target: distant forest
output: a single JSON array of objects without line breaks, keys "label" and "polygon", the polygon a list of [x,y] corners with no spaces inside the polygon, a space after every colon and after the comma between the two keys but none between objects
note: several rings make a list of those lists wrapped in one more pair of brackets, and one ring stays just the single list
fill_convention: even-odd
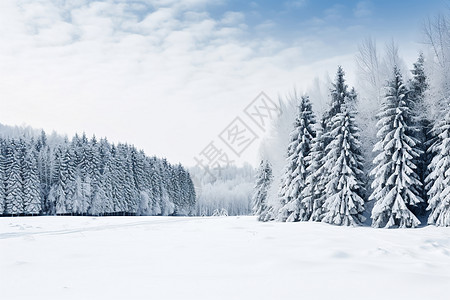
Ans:
[{"label": "distant forest", "polygon": [[66,138],[53,138],[51,143],[43,131],[41,134],[24,134],[19,139],[17,134],[4,135],[0,140],[0,215],[7,216],[18,215],[190,215],[194,213],[196,198],[194,187],[189,172],[182,166],[169,164],[167,160],[147,156],[133,146],[125,144],[114,145],[105,139],[88,138],[84,135],[75,135],[71,141]]}]

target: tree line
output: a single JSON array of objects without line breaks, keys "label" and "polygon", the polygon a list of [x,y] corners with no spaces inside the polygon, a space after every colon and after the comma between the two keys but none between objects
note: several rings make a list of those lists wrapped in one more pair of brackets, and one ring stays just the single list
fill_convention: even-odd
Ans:
[{"label": "tree line", "polygon": [[70,142],[66,137],[63,142],[49,143],[46,135],[44,131],[38,137],[0,138],[0,215],[161,215],[191,215],[194,211],[196,195],[189,172],[182,165],[172,165],[165,159],[146,156],[143,151],[139,151],[133,146],[120,143],[116,145],[108,142],[106,138],[98,140],[94,137],[88,139],[85,134],[75,135]]},{"label": "tree line", "polygon": [[[382,104],[377,115],[377,141],[372,150],[376,153],[370,170],[365,169],[364,150],[361,145],[360,129],[356,120],[358,93],[346,85],[343,68],[339,67],[331,90],[331,99],[329,107],[317,123],[308,95],[304,95],[298,101],[298,111],[286,155],[286,165],[280,182],[274,182],[270,161],[262,161],[258,172],[253,201],[253,211],[260,221],[316,221],[339,225],[362,225],[370,212],[373,227],[417,227],[420,223],[418,216],[429,210],[428,223],[440,226],[450,226],[450,119],[448,100],[435,120],[425,113],[425,98],[428,94],[429,85],[424,66],[424,57],[421,53],[411,72],[412,79],[405,81],[399,68],[395,66],[385,84]],[[279,184],[277,201],[268,201],[268,191],[273,184]],[[374,203],[372,211],[366,213],[368,200]]]}]

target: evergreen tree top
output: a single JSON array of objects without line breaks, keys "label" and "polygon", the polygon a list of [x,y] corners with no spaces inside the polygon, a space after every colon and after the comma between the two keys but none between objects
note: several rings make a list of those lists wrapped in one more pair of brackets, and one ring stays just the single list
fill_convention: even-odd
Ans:
[{"label": "evergreen tree top", "polygon": [[[385,99],[388,101],[392,101],[407,100],[405,99],[404,99],[408,93],[408,90],[404,84],[401,72],[397,66],[394,66],[394,67],[391,79],[388,80],[386,86],[386,94]],[[401,103],[396,103],[397,105]]]},{"label": "evergreen tree top", "polygon": [[419,94],[423,94],[425,90],[429,87],[429,85],[427,81],[427,77],[425,71],[425,65],[424,67],[425,60],[423,54],[424,53],[419,53],[419,56],[417,60],[413,65],[413,70],[412,68],[411,72],[413,75],[413,77],[411,81],[412,85],[412,89],[414,93],[419,95]]},{"label": "evergreen tree top", "polygon": [[330,110],[324,115],[324,119],[322,120],[326,125],[336,114],[341,112],[341,107],[344,103],[348,102],[353,105],[356,101],[357,93],[353,87],[349,92],[348,86],[345,82],[345,73],[342,67],[338,65],[338,69],[336,75],[335,81],[336,82],[332,83],[331,96]]},{"label": "evergreen tree top", "polygon": [[349,94],[348,91],[348,87],[345,82],[345,77],[344,79],[345,73],[340,65],[338,68],[336,76],[335,81],[332,85],[333,85],[333,87],[331,91],[331,108],[333,115],[339,112],[340,110],[340,105],[344,103],[345,99]]},{"label": "evergreen tree top", "polygon": [[298,107],[299,111],[297,119],[297,122],[304,120],[303,123],[296,125],[311,126],[309,125],[315,123],[315,117],[312,110],[312,105],[309,96],[305,95],[301,97],[300,102]]},{"label": "evergreen tree top", "polygon": [[421,74],[424,72],[424,63],[425,61],[424,56],[422,52],[420,52],[417,61],[413,64],[414,68],[410,71],[414,74],[412,75]]}]

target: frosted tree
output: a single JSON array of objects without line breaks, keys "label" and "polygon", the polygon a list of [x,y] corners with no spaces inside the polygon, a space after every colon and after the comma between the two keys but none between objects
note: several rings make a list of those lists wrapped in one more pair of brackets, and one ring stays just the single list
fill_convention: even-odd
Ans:
[{"label": "frosted tree", "polygon": [[71,148],[69,147],[68,142],[65,142],[64,147],[62,150],[61,164],[60,167],[61,176],[59,180],[61,180],[60,184],[61,184],[64,191],[65,196],[66,200],[65,203],[66,209],[66,213],[72,213],[73,209],[72,207],[75,190],[75,181],[76,169],[74,163],[74,154]]},{"label": "frosted tree", "polygon": [[325,187],[324,164],[325,146],[323,136],[324,125],[321,125],[312,141],[311,150],[307,158],[308,164],[306,182],[305,188],[302,191],[302,201],[304,210],[304,214],[301,216],[301,220],[305,221],[309,220],[314,221],[320,221],[322,215],[322,207],[325,200]]},{"label": "frosted tree", "polygon": [[429,190],[428,191],[429,199],[428,210],[431,210],[428,220],[428,224],[434,224],[438,226],[450,226],[450,175],[448,171],[450,168],[450,111],[445,116],[444,120],[435,123],[433,130],[437,138],[435,143],[429,148],[435,154],[429,166],[430,173],[426,179]]},{"label": "frosted tree", "polygon": [[125,197],[124,192],[122,187],[124,183],[125,179],[124,172],[124,166],[123,168],[124,163],[122,158],[116,147],[113,145],[111,149],[113,164],[113,172],[111,173],[112,179],[112,191],[114,210],[115,213],[120,213],[125,211]]},{"label": "frosted tree", "polygon": [[49,201],[54,209],[52,212],[54,214],[64,214],[68,213],[66,204],[67,196],[66,198],[67,172],[67,166],[65,158],[63,146],[60,145],[56,150],[54,156],[54,161],[52,173],[52,185],[49,196]]},{"label": "frosted tree", "polygon": [[170,196],[168,192],[169,183],[168,164],[166,159],[163,159],[159,164],[160,168],[161,180],[161,192],[160,201],[161,213],[163,216],[167,216],[173,214],[175,208],[174,203],[170,201]]},{"label": "frosted tree", "polygon": [[50,191],[49,198],[50,203],[53,203],[55,209],[54,213],[58,215],[59,214],[65,214],[67,213],[66,206],[66,197],[65,193],[61,184],[53,185]]},{"label": "frosted tree", "polygon": [[44,132],[42,132],[41,137],[38,141],[40,145],[38,148],[39,150],[37,159],[38,165],[38,172],[40,183],[40,190],[42,202],[42,211],[46,213],[51,210],[49,205],[48,198],[51,186],[51,164],[53,155],[51,147],[47,143],[46,136]]},{"label": "frosted tree", "polygon": [[417,140],[414,136],[413,115],[411,108],[411,102],[408,96],[408,92],[399,70],[394,68],[393,78],[388,82],[386,95],[382,106],[377,125],[379,130],[377,135],[379,139],[373,150],[380,153],[374,159],[375,167],[371,173],[374,178],[372,185],[373,191],[369,199],[376,201],[372,213],[373,227],[414,227],[420,224],[418,218],[411,212],[410,208],[416,206],[423,201],[420,196],[417,188],[421,185],[414,162],[419,156],[421,152],[417,145]]},{"label": "frosted tree", "polygon": [[104,211],[104,207],[105,201],[104,203],[105,197],[103,189],[97,189],[91,200],[91,204],[89,212],[91,215],[100,216],[98,215],[103,215],[105,210]]},{"label": "frosted tree", "polygon": [[164,187],[162,188],[161,203],[161,214],[164,216],[172,215],[174,211],[175,207],[173,203],[173,202],[170,201],[169,195],[166,188]]},{"label": "frosted tree", "polygon": [[255,189],[252,199],[252,208],[253,214],[259,217],[267,208],[267,194],[271,184],[273,180],[272,169],[270,163],[267,161],[262,160],[259,168],[257,174]]},{"label": "frosted tree", "polygon": [[308,96],[302,96],[300,102],[298,109],[299,110],[291,136],[291,142],[288,147],[287,163],[280,191],[280,201],[283,205],[280,209],[278,219],[281,221],[298,221],[306,215],[305,210],[302,205],[302,201],[301,194],[306,185],[307,170],[308,166],[307,157],[310,153],[312,140],[315,135],[314,127],[315,123],[315,119],[312,111],[312,107]]},{"label": "frosted tree", "polygon": [[[409,96],[412,102],[413,108],[418,118],[418,123],[423,126],[426,127],[430,126],[430,122],[427,116],[427,109],[425,101],[425,97],[426,93],[429,88],[428,78],[425,72],[425,61],[423,53],[420,53],[417,61],[413,64],[413,68],[411,71],[413,77],[410,81],[410,94]],[[422,134],[426,136],[428,131],[422,128]]]},{"label": "frosted tree", "polygon": [[80,175],[78,173],[75,178],[74,195],[73,193],[72,202],[72,212],[77,215],[81,215],[86,214],[87,210],[88,209],[84,206],[83,195],[83,182]]},{"label": "frosted tree", "polygon": [[92,209],[92,188],[90,175],[88,173],[82,182],[82,196],[81,200],[82,202],[82,206],[87,213],[89,213]]},{"label": "frosted tree", "polygon": [[366,219],[363,215],[364,209],[364,201],[363,199],[364,187],[363,159],[361,153],[361,145],[359,139],[359,129],[356,125],[355,120],[355,112],[346,105],[342,105],[341,111],[332,118],[330,136],[332,140],[326,147],[325,168],[330,171],[326,185],[326,200],[323,205],[325,212],[322,218],[322,222],[338,225],[352,226],[359,225]]},{"label": "frosted tree", "polygon": [[21,145],[21,141],[12,140],[7,148],[6,153],[6,173],[5,180],[6,194],[5,213],[15,215],[24,213],[23,206],[23,190],[22,167],[22,162],[23,158]]},{"label": "frosted tree", "polygon": [[23,185],[24,199],[23,198],[24,205],[24,213],[27,214],[36,215],[40,213],[41,209],[41,201],[40,184],[38,172],[37,167],[37,163],[36,154],[33,152],[31,147],[28,147],[24,161],[24,164],[22,170]]},{"label": "frosted tree", "polygon": [[149,215],[151,211],[149,207],[150,199],[147,192],[143,191],[141,191],[140,194],[140,199],[137,214],[138,215],[144,216]]},{"label": "frosted tree", "polygon": [[137,210],[137,204],[139,196],[134,186],[134,185],[131,156],[129,147],[123,144],[119,144],[117,148],[120,157],[122,157],[122,165],[123,169],[122,176],[123,181],[122,182],[122,186],[124,198],[124,212],[135,213]]},{"label": "frosted tree", "polygon": [[320,125],[320,129],[313,140],[310,154],[306,159],[309,165],[307,171],[307,176],[305,180],[306,184],[302,193],[302,204],[303,212],[301,216],[301,220],[321,221],[323,216],[324,209],[323,205],[326,198],[325,187],[330,178],[332,171],[329,164],[325,164],[327,151],[330,151],[325,146],[331,143],[333,139],[331,132],[333,130],[334,122],[333,120],[336,115],[342,112],[342,105],[352,106],[356,100],[356,93],[353,88],[349,91],[344,77],[345,73],[339,65],[334,82],[332,85],[331,94],[330,108],[323,116]]},{"label": "frosted tree", "polygon": [[[413,111],[416,117],[415,124],[417,128],[417,132],[415,136],[418,141],[418,146],[422,152],[416,161],[417,171],[421,182],[424,183],[426,178],[428,165],[431,161],[431,156],[427,149],[432,138],[431,131],[431,122],[429,119],[429,110],[425,102],[425,96],[428,89],[429,88],[428,81],[425,71],[424,64],[424,57],[421,52],[416,63],[414,63],[414,68],[411,70],[413,77],[410,81],[410,93],[409,98],[411,99]],[[426,191],[423,187],[421,190],[422,191],[421,195],[423,199],[426,199]]]},{"label": "frosted tree", "polygon": [[101,183],[100,187],[104,190],[104,213],[109,214],[114,213],[113,192],[112,194],[113,188],[113,164],[110,147],[106,140],[101,140],[100,145],[100,149],[102,160],[102,165],[101,180],[100,178]]},{"label": "frosted tree", "polygon": [[95,215],[99,215],[104,214],[105,210],[105,202],[106,194],[102,182],[102,165],[100,155],[99,145],[95,136],[93,136],[88,145],[91,160],[89,165],[90,169],[88,171],[91,181],[91,201],[90,214]]},{"label": "frosted tree", "polygon": [[161,198],[162,192],[161,179],[161,175],[159,171],[159,164],[156,158],[152,156],[149,163],[149,167],[151,171],[150,182],[152,199],[151,200],[152,215],[159,215],[162,213],[161,208]]}]

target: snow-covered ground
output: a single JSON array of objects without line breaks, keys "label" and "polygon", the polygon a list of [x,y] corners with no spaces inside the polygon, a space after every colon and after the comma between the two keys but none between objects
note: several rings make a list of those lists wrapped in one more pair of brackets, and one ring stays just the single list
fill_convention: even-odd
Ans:
[{"label": "snow-covered ground", "polygon": [[251,217],[184,218],[172,217],[17,217],[0,219],[0,299],[209,299],[444,299],[450,299],[450,228],[427,227],[416,229],[383,229],[338,227],[319,223],[258,223]]}]

